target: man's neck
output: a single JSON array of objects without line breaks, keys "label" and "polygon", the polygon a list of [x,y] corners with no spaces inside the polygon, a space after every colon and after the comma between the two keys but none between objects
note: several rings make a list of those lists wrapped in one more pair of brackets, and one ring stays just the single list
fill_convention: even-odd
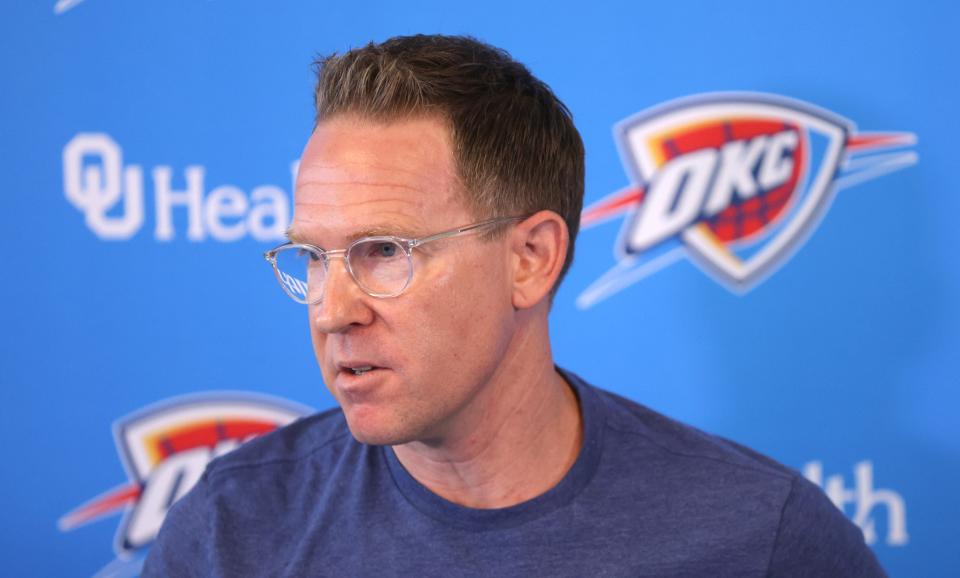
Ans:
[{"label": "man's neck", "polygon": [[440,439],[429,442],[412,442],[392,447],[398,459],[412,476],[436,494],[450,501],[467,507],[487,509],[509,507],[539,496],[560,482],[577,458],[582,441],[582,421],[576,395],[555,369],[546,339],[530,339],[525,345],[534,344],[534,351],[527,347],[524,355],[511,356],[473,406],[457,417],[457,424]]}]

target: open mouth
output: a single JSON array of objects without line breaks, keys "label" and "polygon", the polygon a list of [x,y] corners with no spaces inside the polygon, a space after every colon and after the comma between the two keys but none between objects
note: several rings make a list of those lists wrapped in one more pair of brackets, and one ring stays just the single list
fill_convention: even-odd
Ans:
[{"label": "open mouth", "polygon": [[346,368],[355,375],[359,376],[364,374],[374,369],[374,367],[369,365],[365,366],[361,366],[352,368]]},{"label": "open mouth", "polygon": [[342,373],[353,376],[362,376],[382,368],[368,363],[360,362],[355,362],[353,363],[343,363],[339,368]]}]

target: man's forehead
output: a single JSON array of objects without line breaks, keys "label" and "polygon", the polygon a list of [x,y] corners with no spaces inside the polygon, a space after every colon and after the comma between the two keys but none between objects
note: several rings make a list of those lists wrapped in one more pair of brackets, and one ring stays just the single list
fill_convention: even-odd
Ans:
[{"label": "man's forehead", "polygon": [[457,178],[453,146],[449,127],[438,119],[428,118],[410,118],[384,122],[372,121],[352,116],[338,116],[320,123],[311,135],[303,154],[303,159],[313,161],[301,166],[301,177],[307,180],[328,178],[328,173],[333,170],[346,174],[354,173],[357,177],[372,172],[393,176],[399,183],[425,178],[436,179],[439,173],[447,177]]},{"label": "man's forehead", "polygon": [[410,194],[380,189],[371,192],[362,187],[358,190],[355,184],[344,185],[345,190],[326,194],[303,194],[296,197],[293,220],[287,234],[290,238],[316,244],[347,243],[360,237],[387,235],[414,238],[432,233],[433,229],[448,222],[451,218],[455,220],[459,203],[452,203],[430,198],[432,193],[426,191]]},{"label": "man's forehead", "polygon": [[330,246],[346,243],[363,236],[392,235],[413,238],[431,234],[442,228],[459,225],[469,211],[454,167],[446,125],[432,121],[414,120],[385,124],[335,118],[318,125],[302,157],[294,194],[294,219],[288,234],[291,240]]},{"label": "man's forehead", "polygon": [[333,187],[351,185],[361,185],[401,191],[419,192],[424,185],[437,182],[444,173],[438,174],[437,167],[427,166],[418,166],[398,159],[391,163],[377,158],[359,159],[321,159],[314,157],[306,157],[307,162],[301,162],[297,175],[295,186],[296,190],[313,187]]}]

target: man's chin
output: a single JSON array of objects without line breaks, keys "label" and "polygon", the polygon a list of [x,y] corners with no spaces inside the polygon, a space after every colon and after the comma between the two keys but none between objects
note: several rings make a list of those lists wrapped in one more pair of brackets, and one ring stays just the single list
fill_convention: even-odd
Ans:
[{"label": "man's chin", "polygon": [[402,428],[394,424],[390,420],[371,415],[367,412],[363,415],[344,409],[347,425],[352,435],[358,442],[369,445],[390,446],[402,444],[412,441],[413,436]]},{"label": "man's chin", "polygon": [[390,435],[379,432],[371,432],[363,430],[356,430],[351,428],[351,433],[357,442],[368,445],[379,446],[391,446],[405,443]]}]

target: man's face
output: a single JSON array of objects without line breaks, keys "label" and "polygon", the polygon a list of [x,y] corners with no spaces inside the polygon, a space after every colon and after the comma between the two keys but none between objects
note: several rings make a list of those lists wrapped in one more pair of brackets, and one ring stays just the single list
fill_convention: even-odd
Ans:
[{"label": "man's face", "polygon": [[[308,307],[313,345],[326,385],[342,407],[353,435],[362,442],[380,444],[441,440],[466,416],[480,416],[495,396],[490,385],[513,337],[509,235],[492,241],[470,235],[436,241],[414,249],[414,277],[404,294],[386,300],[369,296],[352,280],[341,259],[331,260],[322,303]],[[295,209],[290,238],[326,249],[345,249],[357,237],[384,233],[413,239],[481,220],[468,211],[456,172],[449,128],[438,119],[412,119],[381,123],[350,117],[335,117],[319,124],[302,155],[295,195]],[[375,368],[359,375],[348,368],[362,366]]]}]

